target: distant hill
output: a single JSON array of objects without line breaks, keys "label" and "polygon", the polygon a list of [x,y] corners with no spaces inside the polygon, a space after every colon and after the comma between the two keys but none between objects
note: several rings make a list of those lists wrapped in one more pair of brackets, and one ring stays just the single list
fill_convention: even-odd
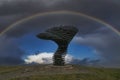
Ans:
[{"label": "distant hill", "polygon": [[120,69],[110,68],[99,68],[87,67],[76,65],[69,65],[63,66],[59,67],[61,66],[44,65],[29,65],[25,66],[0,66],[0,80],[120,80]]}]

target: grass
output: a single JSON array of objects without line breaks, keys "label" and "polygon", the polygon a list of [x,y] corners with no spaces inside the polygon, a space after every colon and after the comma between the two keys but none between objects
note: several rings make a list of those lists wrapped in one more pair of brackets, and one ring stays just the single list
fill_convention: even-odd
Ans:
[{"label": "grass", "polygon": [[0,80],[120,80],[120,69],[108,68],[101,68],[85,67],[76,65],[65,67],[57,67],[46,65],[35,65],[31,66],[20,66],[4,67],[0,67]]}]

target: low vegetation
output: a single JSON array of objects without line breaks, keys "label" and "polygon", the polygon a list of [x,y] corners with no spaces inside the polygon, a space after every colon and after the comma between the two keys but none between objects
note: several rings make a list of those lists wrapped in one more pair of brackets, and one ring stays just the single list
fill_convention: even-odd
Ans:
[{"label": "low vegetation", "polygon": [[0,80],[120,80],[120,69],[110,68],[101,68],[85,67],[77,65],[68,65],[63,67],[48,65],[33,65],[31,66],[1,66],[0,69]]}]

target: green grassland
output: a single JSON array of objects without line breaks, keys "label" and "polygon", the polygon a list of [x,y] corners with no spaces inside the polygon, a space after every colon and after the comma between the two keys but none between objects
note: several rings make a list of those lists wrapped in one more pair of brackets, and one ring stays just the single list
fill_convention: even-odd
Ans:
[{"label": "green grassland", "polygon": [[99,68],[87,67],[76,65],[70,65],[59,67],[60,66],[44,65],[33,65],[31,66],[0,66],[0,80],[120,80],[120,69],[110,68]]}]

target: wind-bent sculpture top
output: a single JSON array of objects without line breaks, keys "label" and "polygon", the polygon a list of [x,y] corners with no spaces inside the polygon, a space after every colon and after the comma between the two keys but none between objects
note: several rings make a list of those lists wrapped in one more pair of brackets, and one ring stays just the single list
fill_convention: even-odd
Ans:
[{"label": "wind-bent sculpture top", "polygon": [[70,42],[75,35],[78,31],[79,30],[75,27],[73,26],[59,26],[57,27],[53,27],[47,30],[43,33],[38,34],[37,37],[43,39],[47,40],[51,40],[57,43],[58,47],[58,48],[53,57],[53,61],[54,61],[53,65],[62,66],[65,64],[64,59],[67,52],[67,48]]}]

